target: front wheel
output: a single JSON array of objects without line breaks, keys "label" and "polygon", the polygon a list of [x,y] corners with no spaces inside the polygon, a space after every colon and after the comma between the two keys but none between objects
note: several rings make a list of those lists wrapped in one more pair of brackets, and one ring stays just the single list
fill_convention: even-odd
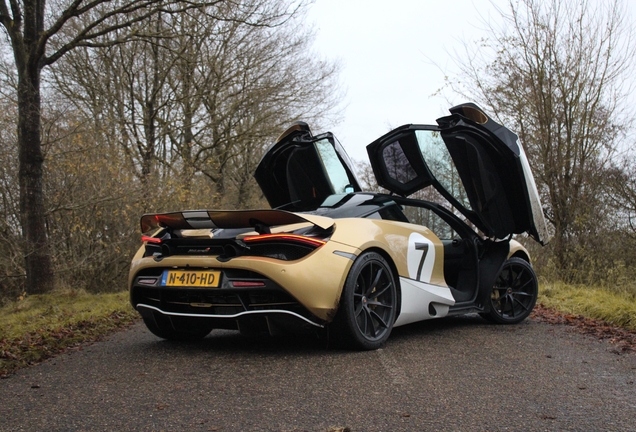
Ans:
[{"label": "front wheel", "polygon": [[340,306],[332,324],[330,333],[346,347],[363,350],[372,350],[380,348],[387,340],[391,332],[396,315],[397,301],[397,289],[393,274],[387,262],[380,254],[373,252],[366,252],[359,256],[354,263],[347,277],[341,296]]},{"label": "front wheel", "polygon": [[530,263],[520,258],[514,257],[504,262],[493,287],[490,298],[490,311],[481,315],[486,319],[500,324],[515,324],[520,322],[527,318],[535,306],[538,295],[538,283],[536,275]]}]

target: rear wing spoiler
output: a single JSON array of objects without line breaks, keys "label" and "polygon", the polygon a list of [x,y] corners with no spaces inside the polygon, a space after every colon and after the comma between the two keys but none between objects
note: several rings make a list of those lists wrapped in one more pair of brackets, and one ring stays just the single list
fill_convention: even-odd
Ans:
[{"label": "rear wing spoiler", "polygon": [[208,229],[222,228],[226,229],[241,228],[254,228],[258,226],[269,227],[302,223],[310,223],[324,229],[330,228],[334,223],[333,219],[321,216],[300,214],[279,210],[266,210],[245,210],[237,211],[215,210],[192,210],[177,212],[154,214],[146,214],[141,217],[140,223],[142,233],[148,233],[158,228],[185,229]]}]

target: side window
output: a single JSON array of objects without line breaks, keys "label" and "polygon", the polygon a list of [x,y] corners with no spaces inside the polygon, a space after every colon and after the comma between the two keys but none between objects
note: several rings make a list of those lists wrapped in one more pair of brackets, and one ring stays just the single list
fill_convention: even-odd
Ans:
[{"label": "side window", "polygon": [[382,208],[366,217],[370,219],[376,219],[389,220],[403,222],[408,223],[409,221],[403,212],[400,206],[393,204]]},{"label": "side window", "polygon": [[382,154],[387,171],[389,176],[400,183],[405,184],[415,179],[417,175],[410,163],[399,142],[396,141],[386,146],[382,151]]},{"label": "side window", "polygon": [[409,221],[402,211],[402,207],[396,204],[393,204],[382,208],[376,212],[372,213],[366,217],[369,219],[376,219],[393,220],[399,222],[404,222],[408,223]]},{"label": "side window", "polygon": [[404,206],[404,212],[410,223],[421,225],[428,228],[442,240],[449,240],[461,238],[459,234],[445,221],[432,211],[428,209],[414,206]]},{"label": "side window", "polygon": [[378,212],[383,219],[387,220],[391,220],[408,223],[409,221],[403,212],[400,206],[396,204],[394,205],[387,206],[379,210]]}]

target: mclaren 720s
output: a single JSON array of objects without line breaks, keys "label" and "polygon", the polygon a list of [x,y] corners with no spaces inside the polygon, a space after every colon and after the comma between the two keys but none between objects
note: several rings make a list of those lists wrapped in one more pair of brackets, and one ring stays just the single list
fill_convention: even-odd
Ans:
[{"label": "mclaren 720s", "polygon": [[515,134],[489,117],[477,106],[469,103],[450,108],[450,115],[437,120],[437,125],[406,125],[393,130],[366,146],[377,185],[388,193],[363,192],[347,155],[332,133],[313,135],[305,123],[294,124],[265,152],[254,175],[271,209],[231,211],[221,210],[191,210],[145,215],[141,218],[142,245],[133,259],[129,278],[130,300],[150,331],[161,338],[180,340],[203,339],[212,329],[234,329],[245,333],[299,331],[325,332],[347,348],[363,350],[377,349],[386,341],[394,327],[419,321],[474,312],[495,323],[515,325],[529,316],[537,300],[538,286],[528,252],[513,236],[524,235],[544,244],[548,236],[539,197],[526,155]]}]

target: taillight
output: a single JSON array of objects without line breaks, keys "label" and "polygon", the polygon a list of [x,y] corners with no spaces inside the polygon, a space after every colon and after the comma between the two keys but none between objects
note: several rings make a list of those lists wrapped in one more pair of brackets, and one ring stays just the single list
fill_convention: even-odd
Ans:
[{"label": "taillight", "polygon": [[155,244],[160,244],[162,243],[162,239],[161,238],[153,237],[145,235],[142,235],[141,239],[142,241],[143,242]]},{"label": "taillight", "polygon": [[261,287],[265,287],[265,283],[261,281],[231,281],[232,286],[236,288]]},{"label": "taillight", "polygon": [[324,245],[326,241],[313,237],[304,236],[292,234],[280,233],[282,234],[265,234],[253,236],[247,236],[242,239],[246,244],[266,242],[285,242],[301,244],[317,248]]}]

